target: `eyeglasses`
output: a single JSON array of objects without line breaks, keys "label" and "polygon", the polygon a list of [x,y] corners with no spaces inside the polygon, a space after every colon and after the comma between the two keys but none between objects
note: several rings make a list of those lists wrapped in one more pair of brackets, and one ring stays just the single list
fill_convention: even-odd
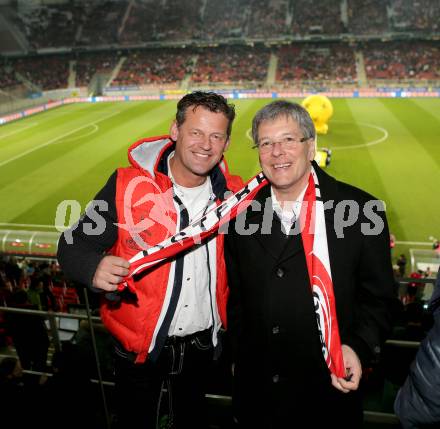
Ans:
[{"label": "eyeglasses", "polygon": [[279,143],[283,149],[289,150],[290,149],[295,149],[312,137],[305,137],[298,139],[291,136],[286,136],[281,139],[277,141],[266,139],[260,140],[253,148],[257,148],[260,153],[266,153],[271,152],[276,143]]}]

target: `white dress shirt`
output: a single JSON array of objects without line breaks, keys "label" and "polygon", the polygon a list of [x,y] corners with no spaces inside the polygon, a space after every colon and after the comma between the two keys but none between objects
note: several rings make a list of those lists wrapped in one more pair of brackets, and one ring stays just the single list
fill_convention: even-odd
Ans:
[{"label": "white dress shirt", "polygon": [[[213,315],[215,319],[215,326],[219,325],[219,318],[216,307],[216,299],[215,295],[216,287],[216,242],[214,237],[202,245],[196,245],[191,252],[185,254],[182,279],[182,287],[177,305],[169,330],[169,335],[184,336],[210,328],[213,324]],[[169,167],[169,175],[173,183],[175,193],[187,210],[190,223],[202,215],[214,201],[210,178],[208,177],[202,185],[192,188],[186,188],[175,183]],[[170,271],[168,290],[172,289],[174,281],[175,262],[173,262]],[[178,214],[179,212],[178,202],[174,202]],[[208,267],[208,250],[209,252],[209,270]],[[180,215],[177,224],[179,226]],[[211,285],[211,294],[209,289]]]},{"label": "white dress shirt", "polygon": [[277,199],[272,187],[271,188],[271,196],[273,209],[279,218],[283,226],[283,232],[287,235],[291,229],[296,220],[300,217],[301,208],[305,193],[308,185],[306,186],[295,201],[286,201],[281,204]]}]

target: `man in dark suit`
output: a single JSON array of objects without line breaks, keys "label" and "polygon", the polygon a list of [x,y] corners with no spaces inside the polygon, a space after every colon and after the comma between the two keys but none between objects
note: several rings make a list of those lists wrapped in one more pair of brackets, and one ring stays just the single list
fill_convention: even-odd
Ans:
[{"label": "man in dark suit", "polygon": [[[241,428],[321,427],[333,424],[337,427],[357,428],[362,426],[362,402],[359,388],[363,366],[378,354],[390,326],[390,308],[393,298],[393,278],[389,247],[389,231],[381,202],[357,188],[337,181],[321,170],[313,160],[315,153],[315,130],[308,112],[297,104],[284,101],[274,101],[259,111],[253,121],[252,133],[262,169],[269,183],[257,193],[250,207],[230,223],[226,236],[225,247],[230,293],[228,305],[228,328],[232,344],[234,364],[234,398],[235,414]],[[309,423],[296,426],[295,421]]]}]

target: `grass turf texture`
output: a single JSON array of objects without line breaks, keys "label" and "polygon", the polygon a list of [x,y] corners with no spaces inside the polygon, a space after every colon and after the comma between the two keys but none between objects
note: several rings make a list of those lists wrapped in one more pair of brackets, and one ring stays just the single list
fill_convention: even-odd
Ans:
[{"label": "grass turf texture", "polygon": [[[150,101],[144,102],[81,104],[69,105],[23,119],[0,127],[0,229],[27,229],[21,225],[53,225],[57,206],[61,200],[78,200],[83,210],[116,167],[127,165],[127,147],[139,138],[167,134],[175,111],[176,101]],[[329,124],[329,134],[318,137],[318,145],[333,149],[332,162],[327,171],[339,179],[360,187],[386,202],[390,229],[399,241],[427,242],[429,236],[440,236],[439,214],[440,164],[440,99],[332,99],[335,112]],[[271,100],[236,100],[237,118],[234,124],[231,145],[226,155],[231,172],[247,179],[259,171],[258,158],[249,138],[251,121],[256,111]],[[418,245],[405,244],[396,246],[395,255]],[[42,229],[32,226],[28,229]]]}]

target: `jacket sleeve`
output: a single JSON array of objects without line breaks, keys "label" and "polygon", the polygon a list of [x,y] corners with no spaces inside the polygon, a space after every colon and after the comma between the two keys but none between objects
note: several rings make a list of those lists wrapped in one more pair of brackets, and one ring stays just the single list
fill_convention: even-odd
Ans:
[{"label": "jacket sleeve", "polygon": [[110,177],[105,186],[100,190],[77,223],[63,233],[59,239],[57,255],[59,264],[68,278],[83,285],[91,287],[94,274],[99,263],[105,255],[107,250],[111,248],[117,239],[117,215],[115,203],[116,185],[116,180],[117,174],[115,171]]},{"label": "jacket sleeve", "polygon": [[[368,365],[381,353],[381,348],[391,329],[393,316],[397,308],[397,298],[394,292],[394,283],[389,242],[389,232],[386,218],[383,212],[379,211],[375,214],[381,219],[383,227],[381,233],[367,233],[361,230],[362,240],[362,245],[356,272],[355,320],[346,337],[340,339],[346,344],[353,348],[358,355],[363,365]],[[364,218],[362,223],[367,224],[368,220]]]},{"label": "jacket sleeve", "polygon": [[412,363],[408,377],[398,393],[394,405],[394,409],[401,422],[404,429],[411,428],[417,428],[425,424],[429,424],[440,423],[440,311],[438,299],[440,291],[440,273],[437,277],[436,289],[434,294],[437,299],[437,308],[434,313],[434,324],[427,336],[421,343],[414,362]]}]

